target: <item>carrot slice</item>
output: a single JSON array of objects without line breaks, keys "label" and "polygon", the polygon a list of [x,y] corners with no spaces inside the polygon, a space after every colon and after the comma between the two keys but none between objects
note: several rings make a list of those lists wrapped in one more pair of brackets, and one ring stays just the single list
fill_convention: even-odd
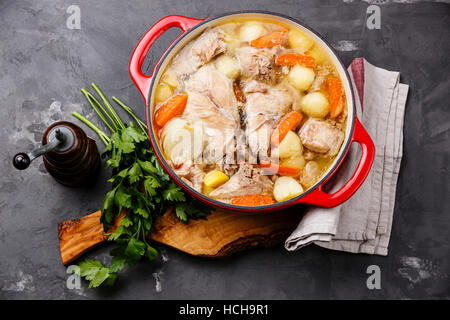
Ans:
[{"label": "carrot slice", "polygon": [[281,29],[283,30],[278,30],[273,32],[269,34],[258,38],[251,41],[251,46],[256,47],[272,47],[281,44],[287,40],[288,33],[288,29]]},{"label": "carrot slice", "polygon": [[276,64],[278,65],[293,66],[297,64],[299,64],[306,67],[315,67],[316,63],[314,57],[300,54],[288,53],[286,53],[281,55],[277,57]]},{"label": "carrot slice", "polygon": [[260,161],[260,165],[263,169],[263,173],[266,174],[271,175],[275,174],[286,175],[296,175],[300,172],[300,168],[291,167],[287,166],[280,165],[278,164],[265,161]]},{"label": "carrot slice", "polygon": [[283,117],[278,126],[274,131],[271,137],[271,143],[273,147],[274,147],[278,146],[285,137],[289,131],[296,127],[299,122],[300,122],[302,118],[301,114],[295,111],[291,111]]},{"label": "carrot slice", "polygon": [[235,205],[248,206],[259,206],[268,205],[273,203],[273,199],[271,197],[263,195],[243,195],[245,196],[241,196],[233,198],[231,203]]},{"label": "carrot slice", "polygon": [[330,115],[333,119],[334,118],[340,115],[343,110],[343,103],[342,88],[341,83],[339,79],[332,77],[334,78],[329,78],[326,83],[328,91],[330,107]]},{"label": "carrot slice", "polygon": [[187,93],[184,92],[173,96],[163,103],[163,104],[158,110],[155,115],[155,121],[158,126],[163,127],[168,121],[177,116],[183,113],[187,102],[188,97]]}]

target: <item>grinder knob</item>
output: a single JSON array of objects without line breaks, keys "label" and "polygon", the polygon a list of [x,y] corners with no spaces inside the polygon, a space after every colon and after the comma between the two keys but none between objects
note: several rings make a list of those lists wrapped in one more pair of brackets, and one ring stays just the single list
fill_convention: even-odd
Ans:
[{"label": "grinder knob", "polygon": [[15,155],[13,159],[13,163],[14,167],[20,170],[26,169],[34,159],[42,155],[45,167],[52,177],[59,182],[67,186],[80,186],[92,181],[93,176],[97,173],[100,163],[100,158],[95,141],[86,136],[84,132],[81,128],[70,122],[65,121],[61,121],[53,124],[44,132],[41,146],[29,152],[21,152]]},{"label": "grinder knob", "polygon": [[17,154],[16,154],[13,159],[13,164],[15,168],[19,170],[23,170],[29,167],[31,160],[28,154],[22,152]]},{"label": "grinder knob", "polygon": [[60,152],[65,151],[69,149],[73,146],[75,137],[72,132],[65,127],[59,126],[50,131],[49,136],[49,142],[46,144],[35,149],[28,153],[21,152],[15,155],[13,159],[13,164],[16,169],[23,170],[28,168],[31,162],[38,157],[45,154],[50,151],[54,150]]}]

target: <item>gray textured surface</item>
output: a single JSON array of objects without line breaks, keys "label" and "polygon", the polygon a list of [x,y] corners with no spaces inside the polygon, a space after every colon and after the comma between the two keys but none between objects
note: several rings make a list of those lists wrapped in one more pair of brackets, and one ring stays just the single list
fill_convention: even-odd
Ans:
[{"label": "gray textured surface", "polygon": [[[86,1],[2,1],[0,5],[0,135],[1,174],[0,187],[0,298],[80,299],[91,298],[135,298],[139,299],[192,298],[278,299],[295,298],[450,298],[450,236],[450,199],[449,195],[450,127],[449,96],[450,6],[446,4],[415,1],[411,4],[401,4],[383,0],[381,30],[371,31],[365,28],[365,11],[371,1],[250,1],[244,0],[222,1]],[[404,158],[401,167],[389,257],[381,257],[333,252],[312,246],[292,254],[281,248],[252,250],[220,261],[198,259],[161,246],[164,258],[153,264],[141,264],[123,273],[114,289],[88,290],[85,282],[80,290],[66,289],[67,270],[60,263],[56,228],[58,222],[96,211],[107,188],[105,169],[91,187],[86,189],[68,189],[58,184],[45,172],[41,161],[35,161],[27,171],[19,172],[12,169],[11,158],[14,153],[29,149],[40,141],[42,132],[52,122],[59,119],[71,120],[70,111],[77,110],[96,119],[78,89],[96,81],[108,95],[115,95],[130,103],[140,115],[144,115],[143,101],[128,75],[128,60],[137,42],[150,26],[163,16],[171,14],[204,17],[241,9],[265,9],[290,15],[306,22],[336,44],[343,40],[353,41],[356,50],[340,52],[346,65],[355,57],[362,56],[375,65],[401,72],[402,81],[411,85],[405,120]],[[366,289],[366,268],[372,264],[380,265],[382,275],[382,290]],[[66,7],[77,3],[81,8],[81,30],[66,29]],[[145,62],[151,66],[178,32],[172,30],[158,42]],[[109,248],[104,246],[87,255],[108,261]],[[160,275],[162,291],[157,293],[154,273]]]}]

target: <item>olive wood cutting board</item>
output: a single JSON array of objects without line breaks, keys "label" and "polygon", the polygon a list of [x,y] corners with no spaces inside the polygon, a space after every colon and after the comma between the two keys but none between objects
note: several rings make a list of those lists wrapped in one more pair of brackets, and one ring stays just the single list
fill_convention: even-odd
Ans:
[{"label": "olive wood cutting board", "polygon": [[[204,220],[191,220],[187,225],[180,222],[170,210],[156,220],[153,228],[149,236],[152,240],[169,246],[192,255],[201,257],[216,258],[228,256],[236,252],[260,246],[269,247],[283,242],[286,238],[295,228],[299,222],[304,212],[304,206],[294,206],[279,212],[260,214],[243,214],[226,212],[221,210],[215,210]],[[63,222],[58,225],[58,233],[61,256],[64,265],[68,264],[90,249],[107,240],[100,222],[100,210],[87,216]],[[120,218],[114,224],[118,225]]]}]

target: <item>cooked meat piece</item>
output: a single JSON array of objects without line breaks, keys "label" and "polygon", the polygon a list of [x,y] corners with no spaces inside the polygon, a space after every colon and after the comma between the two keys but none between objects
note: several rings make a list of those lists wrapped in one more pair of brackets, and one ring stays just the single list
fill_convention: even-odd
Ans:
[{"label": "cooked meat piece", "polygon": [[231,177],[226,183],[211,192],[210,196],[214,198],[231,198],[246,195],[259,194],[272,195],[273,187],[272,181],[266,176],[261,174],[260,168],[253,168],[249,163],[241,163],[238,172]]},{"label": "cooked meat piece", "polygon": [[239,103],[245,103],[246,100],[242,90],[239,82],[238,81],[234,81],[233,83],[233,87],[234,93],[236,98]]},{"label": "cooked meat piece", "polygon": [[292,98],[293,99],[292,104],[292,110],[301,113],[301,101],[302,97],[299,91],[289,83],[287,82],[284,84],[287,91],[288,91]]},{"label": "cooked meat piece", "polygon": [[194,91],[188,91],[188,100],[184,111],[181,117],[191,123],[196,124],[202,128],[205,147],[203,154],[207,163],[215,163],[222,162],[225,154],[228,157],[234,157],[235,148],[235,133],[238,128],[238,122],[233,120],[221,109],[214,104],[208,96]]},{"label": "cooked meat piece", "polygon": [[[249,158],[249,162],[253,164],[261,160],[266,160],[267,158],[270,145],[270,140],[271,134],[273,130],[273,126],[270,122],[265,122],[254,130],[247,129],[248,134],[249,152],[250,150]],[[251,126],[264,121],[262,115],[259,117],[253,117],[249,123],[250,129]]]},{"label": "cooked meat piece", "polygon": [[254,93],[258,92],[265,93],[267,92],[269,87],[264,83],[256,80],[252,80],[245,83],[244,82],[243,89],[244,87],[243,92],[246,94]]},{"label": "cooked meat piece", "polygon": [[252,157],[254,157],[251,162],[256,163],[255,157],[259,157],[259,159],[266,159],[270,145],[270,137],[273,130],[283,115],[290,111],[294,100],[294,99],[285,85],[280,87],[269,88],[267,93],[263,94],[258,92],[247,95],[246,114],[246,133]]},{"label": "cooked meat piece", "polygon": [[188,75],[194,72],[203,65],[209,62],[215,56],[225,51],[226,47],[226,43],[223,41],[224,35],[223,31],[219,27],[206,31],[195,40],[191,42],[178,53],[171,65],[171,69],[180,76]]},{"label": "cooked meat piece", "polygon": [[238,164],[242,162],[248,161],[249,150],[247,142],[247,140],[245,132],[241,129],[236,132],[236,163],[239,163]]},{"label": "cooked meat piece", "polygon": [[202,67],[192,75],[186,84],[186,89],[190,91],[195,91],[208,96],[215,105],[223,110],[231,119],[236,120],[239,118],[237,103],[233,88],[233,81],[224,75],[211,64]]},{"label": "cooked meat piece", "polygon": [[[325,120],[325,121],[338,129],[343,132],[345,132],[345,127],[343,123],[339,120],[339,117],[333,119],[329,119]],[[343,112],[344,113],[345,110],[342,111],[341,116]]]},{"label": "cooked meat piece", "polygon": [[315,71],[316,71],[315,79],[314,80],[309,89],[310,92],[318,91],[320,90],[322,85],[326,78],[330,73],[331,72],[329,67],[327,66],[318,66]]},{"label": "cooked meat piece", "polygon": [[313,151],[307,150],[306,147],[303,153],[303,156],[306,161],[313,160],[315,159],[316,155],[316,153],[312,152]]},{"label": "cooked meat piece", "polygon": [[328,156],[333,156],[337,154],[344,139],[344,133],[338,129],[334,126],[327,122],[311,118],[304,123],[299,132],[299,135],[304,146],[312,151],[320,153],[327,153]]},{"label": "cooked meat piece", "polygon": [[195,165],[191,168],[190,173],[190,182],[191,180],[193,184],[193,188],[197,191],[201,192],[202,184],[205,173],[197,166]]},{"label": "cooked meat piece", "polygon": [[205,64],[211,60],[215,56],[225,51],[226,45],[224,41],[224,35],[223,31],[219,28],[215,28],[203,33],[194,43],[194,45],[192,48],[192,54],[200,59],[201,63]]},{"label": "cooked meat piece", "polygon": [[237,171],[238,169],[238,165],[236,164],[226,164],[223,166],[223,170],[226,175],[230,176],[234,175]]},{"label": "cooked meat piece", "polygon": [[189,186],[193,188],[193,183],[191,181],[184,177],[181,177],[181,180],[187,184]]},{"label": "cooked meat piece", "polygon": [[237,54],[241,67],[241,73],[243,77],[261,80],[273,80],[275,76],[274,69],[274,62],[276,49],[272,48],[261,48],[247,47],[243,47],[238,49]]},{"label": "cooked meat piece", "polygon": [[347,108],[344,108],[341,114],[336,118],[335,119],[337,123],[337,127],[343,129],[341,130],[345,131],[346,121],[348,113],[348,112]]},{"label": "cooked meat piece", "polygon": [[177,175],[185,182],[197,191],[200,192],[202,187],[203,178],[205,174],[199,165],[194,164],[190,163],[184,163],[181,168],[177,169],[174,170]]}]

